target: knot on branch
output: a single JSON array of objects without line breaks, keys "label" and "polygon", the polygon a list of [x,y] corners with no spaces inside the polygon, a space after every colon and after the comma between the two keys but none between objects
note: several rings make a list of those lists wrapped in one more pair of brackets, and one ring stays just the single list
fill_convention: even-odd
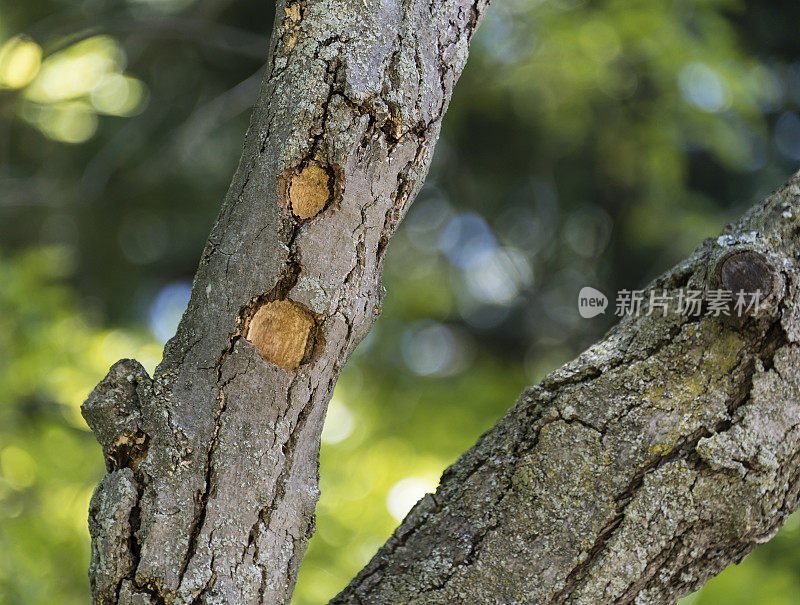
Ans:
[{"label": "knot on branch", "polygon": [[714,280],[721,289],[729,291],[735,295],[741,292],[748,295],[758,295],[758,307],[760,312],[774,309],[784,296],[785,282],[782,272],[768,256],[761,252],[749,248],[732,250],[722,255],[716,263],[714,273]]},{"label": "knot on branch", "polygon": [[139,461],[145,457],[151,439],[142,428],[141,402],[152,395],[152,381],[141,364],[134,359],[123,359],[113,365],[106,376],[95,388],[81,407],[82,415],[94,433],[103,450],[108,472],[123,468],[130,468],[135,472]]}]

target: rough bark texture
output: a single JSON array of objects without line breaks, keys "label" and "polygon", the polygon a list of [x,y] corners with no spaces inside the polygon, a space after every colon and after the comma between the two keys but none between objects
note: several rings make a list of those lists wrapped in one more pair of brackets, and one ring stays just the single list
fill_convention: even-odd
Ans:
[{"label": "rough bark texture", "polygon": [[187,310],[152,379],[135,360],[118,361],[84,405],[84,415],[104,449],[108,471],[91,502],[92,561],[90,575],[95,601],[102,603],[283,603],[290,598],[300,561],[313,528],[318,489],[319,438],[328,401],[342,365],[381,310],[380,272],[385,247],[424,179],[454,85],[466,61],[468,42],[479,22],[487,0],[290,0],[279,3],[266,73],[239,166],[201,260]]},{"label": "rough bark texture", "polygon": [[[486,0],[415,1],[329,0],[290,2],[279,6],[266,75],[238,169],[200,263],[189,307],[152,380],[135,360],[120,360],[87,399],[83,412],[104,450],[108,471],[91,502],[92,592],[99,603],[280,603],[288,601],[314,521],[320,432],[327,404],[340,369],[381,310],[380,272],[386,244],[424,179],[445,110]],[[665,603],[689,592],[771,536],[798,504],[800,457],[800,301],[795,260],[800,250],[800,179],[796,179],[654,284],[652,288],[758,288],[772,292],[763,313],[744,320],[670,314],[623,320],[602,342],[525,392],[505,417],[447,471],[436,494],[424,497],[373,560],[336,599],[335,603]]]},{"label": "rough bark texture", "polygon": [[743,319],[669,313],[626,319],[575,360],[546,377],[540,385],[526,389],[505,417],[444,473],[437,492],[422,499],[369,564],[332,603],[672,603],[774,535],[788,515],[797,509],[800,484],[800,271],[796,264],[800,247],[800,175],[716,238],[704,242],[689,259],[652,283],[649,290],[688,288],[771,292],[761,314]]}]

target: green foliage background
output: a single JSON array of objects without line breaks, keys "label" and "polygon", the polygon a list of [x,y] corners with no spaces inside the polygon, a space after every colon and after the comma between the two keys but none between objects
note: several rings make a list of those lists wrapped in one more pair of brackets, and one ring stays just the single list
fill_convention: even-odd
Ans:
[{"label": "green foliage background", "polygon": [[[587,321],[578,316],[574,300],[584,284],[611,293],[645,284],[794,172],[800,156],[800,40],[794,31],[800,12],[797,2],[741,0],[503,0],[490,8],[453,101],[427,184],[391,246],[386,271],[387,296],[383,315],[339,380],[324,437],[318,527],[302,567],[294,604],[325,603],[369,559],[416,497],[433,488],[442,470],[496,421],[521,390],[598,338],[614,319],[609,314]],[[87,603],[87,502],[103,468],[100,452],[79,414],[79,404],[117,358],[136,357],[152,371],[180,313],[198,257],[236,162],[261,72],[272,15],[269,3],[227,0],[1,0],[0,10],[0,603]],[[800,518],[793,516],[777,537],[687,599],[695,603],[800,604]]]}]

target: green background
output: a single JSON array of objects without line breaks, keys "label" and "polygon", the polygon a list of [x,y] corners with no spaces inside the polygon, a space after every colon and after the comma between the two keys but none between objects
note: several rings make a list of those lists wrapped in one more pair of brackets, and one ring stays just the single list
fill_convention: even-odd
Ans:
[{"label": "green background", "polygon": [[[443,469],[495,422],[520,391],[600,337],[613,320],[610,313],[585,321],[576,313],[577,292],[587,284],[608,293],[641,287],[791,175],[800,159],[800,6],[796,1],[674,0],[504,0],[493,5],[473,42],[470,61],[455,94],[427,183],[390,247],[384,280],[388,291],[383,314],[349,363],[337,386],[323,438],[318,528],[302,566],[294,604],[325,603],[366,562],[417,498],[434,487]],[[270,3],[239,0],[1,0],[0,5],[0,603],[84,603],[88,601],[86,509],[93,487],[103,472],[100,450],[79,414],[80,403],[116,359],[133,356],[151,371],[185,304],[192,273],[236,163],[264,61],[272,16]],[[722,574],[687,603],[800,604],[800,519],[794,515],[774,540]]]}]

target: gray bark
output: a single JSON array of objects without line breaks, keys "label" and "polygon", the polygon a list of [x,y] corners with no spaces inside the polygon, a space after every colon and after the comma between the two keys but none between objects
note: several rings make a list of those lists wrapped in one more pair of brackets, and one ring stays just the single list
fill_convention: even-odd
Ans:
[{"label": "gray bark", "polygon": [[759,315],[739,318],[671,313],[624,319],[600,342],[523,393],[512,409],[443,475],[437,492],[422,499],[372,560],[332,603],[670,603],[702,586],[705,581],[771,538],[798,505],[800,462],[800,273],[796,263],[800,249],[800,172],[789,183],[716,238],[704,242],[690,258],[653,282],[646,292],[679,289],[772,292]]},{"label": "gray bark", "polygon": [[152,379],[135,360],[118,361],[84,404],[83,414],[103,447],[108,469],[91,502],[92,559],[90,577],[96,603],[287,603],[295,583],[298,566],[314,527],[314,509],[318,496],[319,439],[327,404],[342,365],[381,310],[380,272],[387,243],[423,182],[453,88],[466,60],[468,43],[488,0],[387,0],[290,0],[279,3],[265,76],[239,166],[201,259],[187,310]]},{"label": "gray bark", "polygon": [[[279,6],[267,70],[239,166],[200,263],[187,312],[152,379],[135,360],[118,361],[84,404],[84,414],[102,445],[109,471],[91,500],[92,592],[99,603],[287,603],[314,523],[320,433],[327,403],[342,365],[380,312],[380,273],[385,247],[424,179],[445,110],[485,5],[485,0],[420,3],[322,0]],[[625,319],[601,342],[524,393],[506,416],[444,474],[437,493],[425,497],[368,565],[334,603],[536,603],[673,602],[771,536],[798,503],[800,315],[795,264],[800,228],[800,180],[796,179],[653,284],[652,288],[756,287],[773,292],[763,313],[743,320],[671,315]]]}]

